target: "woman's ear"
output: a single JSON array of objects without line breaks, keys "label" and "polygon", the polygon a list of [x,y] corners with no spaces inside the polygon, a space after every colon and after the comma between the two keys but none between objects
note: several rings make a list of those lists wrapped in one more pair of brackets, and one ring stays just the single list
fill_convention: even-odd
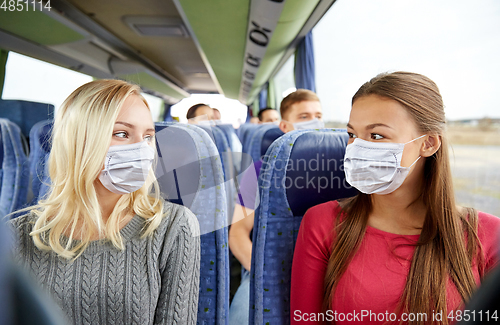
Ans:
[{"label": "woman's ear", "polygon": [[423,157],[429,157],[433,155],[433,154],[437,152],[441,145],[441,139],[440,135],[436,134],[429,134],[431,135],[427,135],[424,139],[423,145],[422,146],[420,155]]}]

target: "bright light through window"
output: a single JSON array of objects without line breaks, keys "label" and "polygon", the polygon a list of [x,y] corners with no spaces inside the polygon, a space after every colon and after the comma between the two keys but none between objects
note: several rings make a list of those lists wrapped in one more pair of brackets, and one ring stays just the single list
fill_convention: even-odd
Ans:
[{"label": "bright light through window", "polygon": [[217,108],[221,114],[221,119],[223,123],[233,124],[234,127],[239,127],[239,125],[245,122],[247,111],[247,107],[236,100],[230,99],[218,94],[194,94],[189,97],[182,100],[178,103],[172,106],[171,111],[171,115],[175,117],[179,117],[179,121],[182,122],[187,123],[186,113],[190,107],[196,104],[203,103],[213,108]]}]

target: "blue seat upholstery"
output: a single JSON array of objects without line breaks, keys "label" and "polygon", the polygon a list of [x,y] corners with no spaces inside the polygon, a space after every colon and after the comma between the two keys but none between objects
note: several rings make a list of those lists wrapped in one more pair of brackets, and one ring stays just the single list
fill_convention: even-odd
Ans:
[{"label": "blue seat upholstery", "polygon": [[251,132],[257,128],[258,128],[259,124],[257,124],[245,123],[240,126],[238,130],[238,135],[243,146],[244,148],[246,139]]},{"label": "blue seat upholstery", "polygon": [[321,203],[355,195],[357,191],[346,183],[342,164],[348,137],[345,130],[322,129],[324,130],[300,130],[287,133],[275,141],[269,148],[265,156],[259,179],[261,202],[254,219],[253,242],[250,293],[250,324],[290,324],[290,311],[289,307],[292,259],[297,236],[302,218],[308,208]]},{"label": "blue seat upholstery", "polygon": [[242,157],[241,156],[242,149],[242,145],[237,135],[235,130],[231,124],[219,124],[215,126],[223,131],[226,136],[228,143],[232,153],[233,159],[233,165],[237,173],[240,171],[241,161]]},{"label": "blue seat upholstery", "polygon": [[271,144],[277,139],[283,135],[285,133],[278,128],[271,128],[264,133],[262,137],[260,151],[261,157],[264,156]]},{"label": "blue seat upholstery", "polygon": [[0,173],[1,181],[0,204],[0,218],[16,210],[21,208],[27,203],[27,199],[29,182],[29,170],[28,161],[23,148],[21,131],[19,127],[7,119],[0,118],[1,137],[0,138],[1,143],[0,156],[1,168]]},{"label": "blue seat upholstery", "polygon": [[29,159],[30,171],[30,175],[32,182],[32,189],[33,197],[31,201],[31,205],[37,202],[41,196],[47,192],[50,181],[48,170],[48,160],[51,147],[50,140],[53,121],[49,120],[45,120],[35,124],[32,128],[29,135],[30,137],[30,147],[31,149]]},{"label": "blue seat upholstery", "polygon": [[[245,149],[250,156],[253,162],[260,160],[264,153],[261,152],[262,148],[262,141],[264,136],[269,130],[275,130],[272,132],[279,132],[283,134],[277,125],[261,125],[259,128],[252,132],[251,137],[247,142],[247,146]],[[246,156],[242,163],[242,169],[250,163],[250,162],[246,160]]]},{"label": "blue seat upholstery", "polygon": [[200,286],[198,312],[198,324],[227,324],[227,320],[229,308],[229,265],[226,200],[222,167],[220,157],[216,147],[209,135],[202,129],[196,126],[176,123],[156,123],[156,136],[159,159],[156,169],[156,173],[162,194],[167,199],[175,203],[182,204],[190,209],[198,217],[201,233],[201,247]]},{"label": "blue seat upholstery", "polygon": [[235,173],[233,163],[233,155],[228,143],[225,135],[223,131],[217,127],[198,126],[203,129],[212,137],[215,144],[217,148],[221,160],[224,176],[224,180],[226,195],[227,207],[228,225],[231,221],[232,213],[234,210],[234,205],[236,197],[236,191],[234,181]]},{"label": "blue seat upholstery", "polygon": [[28,137],[31,129],[37,123],[44,120],[53,119],[54,115],[54,105],[43,103],[19,100],[0,100],[0,118],[6,118],[19,126],[23,135]]}]

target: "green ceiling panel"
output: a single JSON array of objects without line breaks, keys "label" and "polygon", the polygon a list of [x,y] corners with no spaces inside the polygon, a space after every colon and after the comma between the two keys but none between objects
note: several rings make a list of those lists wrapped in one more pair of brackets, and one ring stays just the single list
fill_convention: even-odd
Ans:
[{"label": "green ceiling panel", "polygon": [[238,99],[243,64],[243,60],[246,42],[246,34],[248,19],[250,0],[214,0],[210,1],[188,0],[178,0],[208,60],[223,90],[226,97]]},{"label": "green ceiling panel", "polygon": [[12,11],[12,12],[0,10],[0,28],[15,35],[39,44],[48,46],[72,42],[84,39],[84,37],[70,28],[39,11]]},{"label": "green ceiling panel", "polygon": [[249,97],[249,102],[256,96],[261,88],[267,81],[287,49],[289,44],[294,40],[313,11],[319,2],[319,0],[312,0],[308,1],[298,0],[287,0],[285,4],[277,26],[272,36],[267,50],[255,79],[252,90]]},{"label": "green ceiling panel", "polygon": [[165,83],[158,79],[145,72],[131,74],[123,75],[119,75],[118,77],[127,81],[132,82],[141,86],[147,89],[153,90],[174,98],[180,100],[186,97],[185,95],[172,88]]}]

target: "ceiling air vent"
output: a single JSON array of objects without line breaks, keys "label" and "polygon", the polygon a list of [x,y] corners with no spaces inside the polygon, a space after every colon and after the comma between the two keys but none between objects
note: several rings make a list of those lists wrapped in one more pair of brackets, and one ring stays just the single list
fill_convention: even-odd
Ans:
[{"label": "ceiling air vent", "polygon": [[180,37],[185,38],[189,37],[188,31],[180,18],[161,17],[139,16],[126,16],[122,19],[127,25],[139,35],[149,37]]}]

